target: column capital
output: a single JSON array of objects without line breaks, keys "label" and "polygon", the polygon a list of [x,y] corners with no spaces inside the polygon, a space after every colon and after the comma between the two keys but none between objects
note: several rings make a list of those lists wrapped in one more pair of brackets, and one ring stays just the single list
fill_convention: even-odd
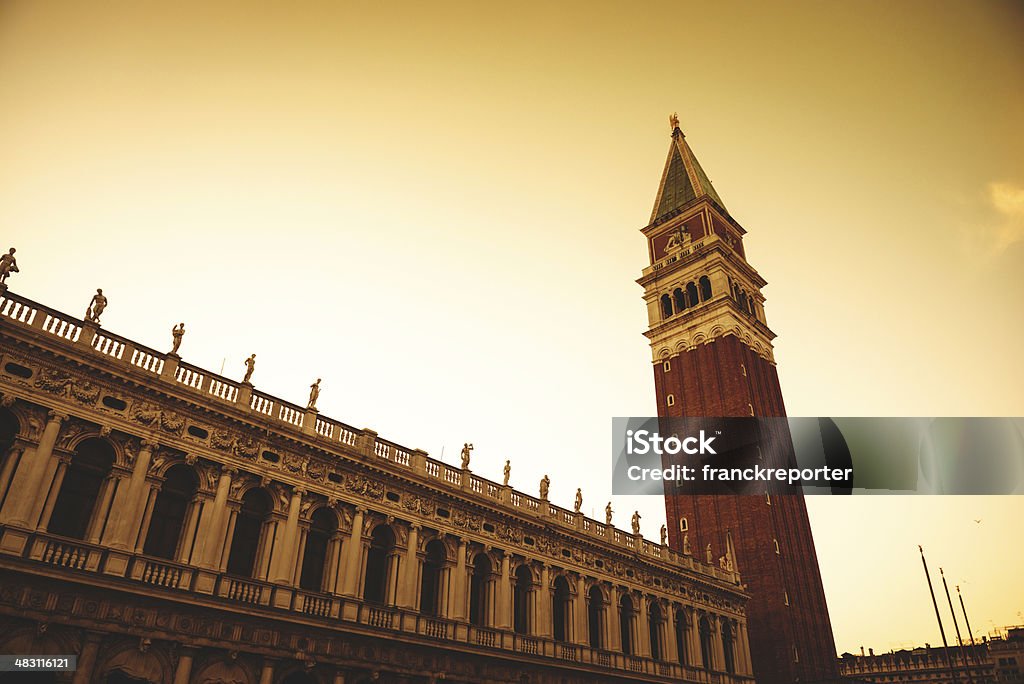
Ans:
[{"label": "column capital", "polygon": [[152,450],[159,447],[161,445],[156,440],[149,438],[142,438],[140,441],[140,445],[141,449],[153,451]]},{"label": "column capital", "polygon": [[227,464],[222,464],[219,470],[221,476],[227,475],[232,476],[238,473],[238,468],[234,466]]},{"label": "column capital", "polygon": [[60,423],[69,419],[69,414],[61,412],[55,409],[51,409],[47,414],[48,422],[53,423],[53,422]]},{"label": "column capital", "polygon": [[408,527],[411,532],[418,532],[422,529],[422,525],[414,522],[413,523],[409,523]]},{"label": "column capital", "polygon": [[360,504],[355,506],[355,510],[356,514],[363,515],[369,512],[366,506]]}]

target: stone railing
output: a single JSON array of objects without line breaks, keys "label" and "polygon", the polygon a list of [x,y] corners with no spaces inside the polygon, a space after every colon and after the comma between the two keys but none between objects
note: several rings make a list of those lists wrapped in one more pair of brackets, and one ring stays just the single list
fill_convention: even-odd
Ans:
[{"label": "stone railing", "polygon": [[283,433],[298,433],[324,447],[341,446],[345,455],[384,461],[406,472],[410,471],[439,488],[456,491],[466,498],[478,498],[488,506],[510,509],[525,517],[539,519],[546,525],[562,528],[567,533],[608,545],[621,547],[621,551],[679,568],[683,568],[732,584],[740,583],[737,574],[694,558],[558,506],[429,457],[424,451],[407,448],[380,437],[370,429],[358,429],[255,389],[250,384],[238,382],[182,361],[177,355],[157,351],[83,321],[49,308],[8,291],[0,299],[0,322],[39,331],[59,342],[98,356],[106,362],[121,366],[126,374],[142,374],[153,380],[170,383],[196,395],[196,399],[248,413],[250,418]]},{"label": "stone railing", "polygon": [[120,555],[103,547],[42,532],[32,534],[25,552],[25,560],[81,573],[90,573],[106,578],[147,585],[150,594],[171,600],[193,601],[201,595],[213,595],[226,604],[243,605],[250,614],[263,609],[268,617],[290,612],[343,628],[350,625],[373,631],[403,632],[436,642],[476,649],[506,651],[518,658],[548,658],[571,662],[577,666],[585,666],[693,683],[749,684],[753,678],[709,671],[673,662],[596,649],[586,644],[558,641],[545,636],[520,634],[507,629],[474,625],[465,621],[422,614],[414,610],[364,602],[358,598],[299,589],[286,585],[222,574],[217,574],[209,591],[200,591],[198,577],[203,572],[191,566],[139,554],[132,555],[126,565],[114,562]]}]

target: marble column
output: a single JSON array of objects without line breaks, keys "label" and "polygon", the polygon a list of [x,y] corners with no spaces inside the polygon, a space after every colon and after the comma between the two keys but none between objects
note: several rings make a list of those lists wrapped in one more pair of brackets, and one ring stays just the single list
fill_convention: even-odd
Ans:
[{"label": "marble column", "polygon": [[173,684],[189,684],[190,677],[195,653],[194,649],[190,647],[182,647],[178,656],[178,661],[175,670]]},{"label": "marble column", "polygon": [[550,583],[550,567],[546,564],[542,564],[540,585],[537,591],[537,597],[536,622],[530,625],[532,633],[549,639],[553,634],[552,595]]},{"label": "marble column", "polygon": [[639,608],[634,621],[636,628],[634,633],[636,638],[634,653],[639,656],[646,657],[650,657],[652,653],[651,642],[653,636],[650,631],[650,627],[647,600],[646,596],[640,595],[638,600],[639,604]]},{"label": "marble column", "polygon": [[271,560],[270,581],[277,584],[291,585],[294,574],[294,565],[296,561],[296,546],[298,526],[302,497],[305,492],[301,487],[295,487],[290,498],[287,517],[282,527],[280,543],[275,545]]},{"label": "marble column", "polygon": [[48,420],[36,447],[25,450],[13,476],[13,480],[2,511],[0,511],[0,523],[24,527],[33,527],[44,504],[38,492],[49,490],[43,481],[50,464],[51,456],[63,421],[67,419],[66,415],[51,411],[48,415]]},{"label": "marble column", "polygon": [[669,662],[676,663],[680,662],[676,637],[676,613],[674,608],[670,605],[663,611],[664,619],[661,624],[663,654],[662,659]]},{"label": "marble column", "polygon": [[115,496],[111,510],[111,521],[103,535],[103,542],[116,550],[129,550],[129,540],[135,538],[137,531],[136,527],[139,523],[143,513],[144,497],[147,492],[146,478],[151,460],[154,443],[148,440],[143,440],[128,481],[121,484]]},{"label": "marble column", "polygon": [[461,540],[458,549],[454,580],[451,584],[451,599],[449,605],[452,619],[464,620],[468,618],[467,611],[469,598],[467,588],[467,571],[466,560],[467,544],[465,540]]},{"label": "marble column", "polygon": [[416,609],[417,588],[419,584],[418,535],[421,526],[416,524],[409,524],[406,553],[401,582],[399,586],[399,595],[398,606],[411,609]]},{"label": "marble column", "polygon": [[513,626],[513,587],[510,574],[510,557],[506,552],[502,557],[500,572],[500,577],[498,583],[498,611],[496,619],[496,627],[503,629],[511,629]]},{"label": "marble column", "polygon": [[342,578],[342,594],[351,597],[357,596],[357,587],[359,572],[359,565],[362,548],[362,531],[365,511],[364,507],[358,506],[355,511],[350,537],[343,548],[344,562],[344,574]]},{"label": "marble column", "polygon": [[221,556],[224,544],[224,523],[226,516],[227,501],[233,473],[238,472],[234,469],[223,465],[219,475],[215,497],[208,514],[204,512],[203,518],[199,524],[199,530],[200,548],[193,554],[193,559],[198,558],[199,567],[213,571],[219,570]]},{"label": "marble column", "polygon": [[71,680],[72,684],[87,684],[91,681],[96,662],[99,646],[103,638],[103,634],[89,633],[85,637],[81,652],[78,657],[77,663],[77,667]]},{"label": "marble column", "polygon": [[274,662],[270,660],[264,659],[259,680],[259,684],[273,684],[274,668]]}]

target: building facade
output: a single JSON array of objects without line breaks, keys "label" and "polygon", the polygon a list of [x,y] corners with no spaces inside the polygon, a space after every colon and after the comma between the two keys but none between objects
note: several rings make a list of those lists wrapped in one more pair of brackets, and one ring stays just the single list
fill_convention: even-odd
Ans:
[{"label": "building facade", "polygon": [[953,682],[972,684],[1020,683],[1024,680],[1019,675],[1011,676],[1006,675],[1005,655],[1003,659],[1002,674],[997,664],[1000,659],[989,648],[988,641],[973,645],[941,647],[926,646],[878,654],[873,653],[856,655],[845,653],[839,660],[840,672],[843,678],[851,681],[876,683],[901,682],[920,684],[949,684]]},{"label": "building facade", "polygon": [[[761,290],[767,283],[747,261],[743,241],[745,230],[729,213],[697,160],[673,116],[669,152],[649,224],[642,231],[647,240],[650,262],[637,282],[643,287],[650,322],[646,334],[651,344],[659,417],[769,417],[786,415],[773,354],[773,332],[767,327]],[[838,675],[834,642],[805,504],[801,495],[719,496],[688,494],[666,481],[666,508],[671,549],[693,548],[739,570],[751,597],[748,609],[753,664],[757,681],[766,684],[836,680]],[[789,443],[789,433],[774,436]]]},{"label": "building facade", "polygon": [[224,377],[9,292],[0,304],[0,654],[79,656],[77,671],[38,675],[38,681],[176,684],[359,684],[373,682],[557,683],[610,682],[753,682],[746,605],[739,575],[515,490],[388,441],[369,429],[357,429],[304,408]]}]

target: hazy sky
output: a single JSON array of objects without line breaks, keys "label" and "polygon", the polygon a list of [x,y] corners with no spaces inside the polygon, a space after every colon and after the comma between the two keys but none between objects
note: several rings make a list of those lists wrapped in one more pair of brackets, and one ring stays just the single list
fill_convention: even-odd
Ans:
[{"label": "hazy sky", "polygon": [[[647,255],[643,237],[669,142],[667,115],[677,110],[689,141],[733,216],[745,226],[747,256],[764,277],[784,396],[791,415],[1024,415],[1024,313],[1024,6],[1017,2],[671,3],[48,3],[0,2],[0,229],[19,254],[11,290],[79,316],[97,286],[110,297],[103,326],[153,347],[168,348],[172,324],[185,320],[184,359],[240,379],[246,355],[256,352],[256,387],[301,403],[313,378],[323,377],[321,412],[456,463],[462,441],[475,442],[474,471],[497,480],[505,457],[513,462],[513,485],[530,492],[546,471],[554,500],[566,505],[582,485],[586,511],[601,512],[610,490],[609,417],[656,411],[639,276]],[[1022,498],[866,498],[815,499],[809,504],[838,650],[940,642],[915,545],[962,586],[976,633],[1024,620]],[[637,506],[652,538],[665,517],[659,498],[615,499],[620,528]]]}]

